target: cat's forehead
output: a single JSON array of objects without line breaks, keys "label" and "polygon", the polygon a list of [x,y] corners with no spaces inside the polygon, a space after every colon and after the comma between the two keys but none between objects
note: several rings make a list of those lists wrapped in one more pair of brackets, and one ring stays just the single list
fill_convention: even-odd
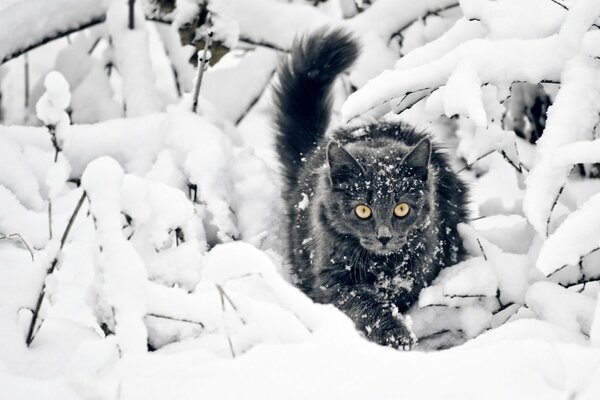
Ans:
[{"label": "cat's forehead", "polygon": [[383,146],[369,146],[368,143],[351,143],[345,149],[358,161],[375,183],[382,184],[391,184],[403,176],[402,161],[410,148],[402,143],[392,142]]},{"label": "cat's forehead", "polygon": [[375,197],[383,198],[391,196],[396,198],[399,194],[422,190],[422,182],[414,177],[408,174],[402,163],[405,155],[409,152],[410,148],[402,143],[390,143],[389,146],[381,147],[376,147],[366,146],[362,144],[351,144],[346,147],[347,151],[363,166],[365,173],[363,177],[359,181],[355,182],[355,189],[361,191],[368,191]]}]

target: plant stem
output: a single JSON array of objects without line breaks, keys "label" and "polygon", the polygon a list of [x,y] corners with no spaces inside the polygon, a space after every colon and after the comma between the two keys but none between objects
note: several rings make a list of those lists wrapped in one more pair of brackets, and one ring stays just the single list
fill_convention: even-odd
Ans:
[{"label": "plant stem", "polygon": [[205,40],[205,45],[204,47],[202,59],[198,66],[198,73],[194,92],[193,99],[192,112],[197,113],[197,108],[198,100],[202,79],[204,71],[206,67],[206,63],[208,62],[207,56],[210,45],[211,39],[213,35],[212,31],[209,30]]},{"label": "plant stem", "polygon": [[131,30],[135,29],[135,15],[134,8],[135,10],[134,4],[135,6],[135,0],[129,0],[128,5],[129,3],[129,17],[128,28]]},{"label": "plant stem", "polygon": [[[59,251],[57,253],[46,273],[46,277],[53,273],[58,263],[58,259],[60,252],[65,244],[73,224],[86,197],[87,197],[86,192],[83,192],[71,216],[63,234],[60,243]],[[36,325],[43,300],[45,296],[46,283],[44,279],[41,290],[36,303],[26,339],[27,346],[30,345],[34,338],[34,330]]]}]

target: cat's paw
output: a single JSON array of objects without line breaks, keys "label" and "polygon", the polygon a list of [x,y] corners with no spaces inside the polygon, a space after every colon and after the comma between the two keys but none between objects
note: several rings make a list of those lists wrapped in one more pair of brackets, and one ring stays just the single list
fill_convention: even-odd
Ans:
[{"label": "cat's paw", "polygon": [[377,326],[372,329],[367,329],[367,335],[369,339],[381,345],[394,348],[408,351],[416,344],[417,339],[413,332],[401,321],[395,319],[392,321],[387,321],[387,323]]}]

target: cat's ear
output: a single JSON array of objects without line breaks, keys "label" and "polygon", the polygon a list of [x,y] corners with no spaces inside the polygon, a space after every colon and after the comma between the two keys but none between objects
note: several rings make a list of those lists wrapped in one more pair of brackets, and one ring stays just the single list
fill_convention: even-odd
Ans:
[{"label": "cat's ear", "polygon": [[333,187],[339,187],[352,182],[358,177],[364,173],[364,169],[356,159],[349,153],[336,141],[332,140],[327,147],[327,160],[330,171],[330,180]]},{"label": "cat's ear", "polygon": [[432,147],[431,142],[428,138],[424,138],[411,149],[407,155],[403,158],[402,163],[403,165],[414,169],[423,173],[422,178],[427,178],[428,173],[428,166],[430,162]]}]

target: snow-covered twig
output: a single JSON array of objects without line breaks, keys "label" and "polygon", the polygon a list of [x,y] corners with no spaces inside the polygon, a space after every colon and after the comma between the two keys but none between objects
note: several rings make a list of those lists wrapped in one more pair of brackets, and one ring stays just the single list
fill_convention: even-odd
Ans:
[{"label": "snow-covered twig", "polygon": [[[46,276],[51,275],[54,271],[58,263],[60,252],[65,244],[74,222],[86,197],[87,197],[86,192],[83,192],[70,218],[61,238],[59,250],[52,261],[50,266],[46,273]],[[34,338],[34,331],[42,304],[45,296],[46,285],[45,278],[41,290],[36,303],[26,339],[27,346],[30,345]]]},{"label": "snow-covered twig", "polygon": [[429,10],[425,12],[425,14],[416,17],[410,21],[406,23],[393,34],[391,38],[393,38],[396,36],[402,36],[403,32],[416,22],[424,20],[431,16],[438,16],[442,13],[460,6],[458,2],[454,3],[435,8]]}]

